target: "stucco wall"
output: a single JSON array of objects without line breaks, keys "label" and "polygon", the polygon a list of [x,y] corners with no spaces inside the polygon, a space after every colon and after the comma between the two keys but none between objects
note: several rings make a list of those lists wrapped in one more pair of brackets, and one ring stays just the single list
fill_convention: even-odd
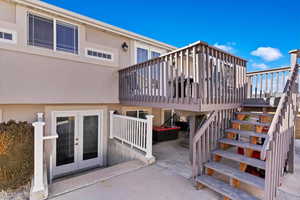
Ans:
[{"label": "stucco wall", "polygon": [[0,120],[5,121],[13,120],[18,121],[26,121],[31,123],[32,122],[36,120],[36,113],[40,112],[44,112],[44,105],[0,105]]},{"label": "stucco wall", "polygon": [[11,3],[10,3],[7,1],[0,1],[0,20],[2,21],[6,21],[11,23],[15,23],[16,12],[16,8],[15,4]]},{"label": "stucco wall", "polygon": [[57,103],[118,103],[118,73],[112,68],[105,68],[97,65],[75,62],[67,60],[46,57],[35,55],[31,55],[24,53],[10,51],[0,50],[0,104],[12,103],[16,104],[29,103],[42,103],[46,104]]}]

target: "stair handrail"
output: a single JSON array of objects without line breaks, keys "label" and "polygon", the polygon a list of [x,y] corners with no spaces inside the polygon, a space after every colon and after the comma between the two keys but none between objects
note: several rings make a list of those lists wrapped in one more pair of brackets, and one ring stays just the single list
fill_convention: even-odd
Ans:
[{"label": "stair handrail", "polygon": [[207,119],[203,124],[197,131],[193,139],[192,147],[193,149],[192,166],[193,177],[195,177],[197,172],[196,167],[196,147],[197,143],[210,125],[213,121],[217,113],[216,111],[212,111]]},{"label": "stair handrail", "polygon": [[267,151],[270,149],[270,144],[273,139],[274,132],[276,131],[277,125],[282,112],[285,108],[287,106],[287,102],[286,99],[290,94],[293,87],[296,82],[298,75],[298,67],[299,67],[297,63],[296,63],[291,66],[290,74],[285,86],[284,89],[283,93],[281,97],[277,108],[273,119],[271,123],[271,125],[268,131],[267,136],[263,145],[260,157],[262,159],[260,160],[265,160]]}]

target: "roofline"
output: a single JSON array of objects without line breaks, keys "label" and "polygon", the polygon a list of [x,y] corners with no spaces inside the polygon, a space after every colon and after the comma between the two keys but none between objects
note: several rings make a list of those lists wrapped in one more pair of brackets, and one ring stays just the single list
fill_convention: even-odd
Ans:
[{"label": "roofline", "polygon": [[157,47],[169,49],[167,50],[173,50],[177,49],[177,47],[158,41],[126,30],[94,19],[76,13],[56,6],[43,2],[39,0],[11,0],[12,2],[25,6],[30,7],[48,12],[68,19],[77,21],[84,24],[97,28],[113,33],[132,39],[152,45]]}]

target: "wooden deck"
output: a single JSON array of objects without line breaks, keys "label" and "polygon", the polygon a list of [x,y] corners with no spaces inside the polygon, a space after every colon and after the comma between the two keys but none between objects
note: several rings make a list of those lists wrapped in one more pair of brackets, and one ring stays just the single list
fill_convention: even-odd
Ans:
[{"label": "wooden deck", "polygon": [[173,108],[192,111],[206,111],[239,108],[246,96],[246,61],[243,59],[211,46],[204,42],[196,42],[196,43],[161,56],[157,58],[123,69],[119,71],[119,91],[120,103],[127,105],[159,107],[164,108]]}]

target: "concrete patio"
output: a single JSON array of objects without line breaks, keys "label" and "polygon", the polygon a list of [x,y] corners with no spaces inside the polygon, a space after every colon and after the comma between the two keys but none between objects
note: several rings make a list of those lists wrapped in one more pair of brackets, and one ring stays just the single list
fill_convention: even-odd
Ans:
[{"label": "concrete patio", "polygon": [[[119,200],[138,200],[142,199],[147,200],[169,200],[217,200],[223,198],[209,189],[197,190],[196,191],[190,179],[188,179],[189,174],[185,173],[189,166],[187,165],[184,148],[176,148],[174,141],[169,143],[161,144],[158,148],[154,148],[154,154],[157,154],[157,162],[150,166],[142,168],[136,170],[83,188],[52,198],[50,199],[61,200],[80,200],[84,199],[93,200],[106,199]],[[280,200],[300,200],[300,186],[299,182],[300,178],[300,140],[296,140],[296,166],[294,174],[287,174],[285,177],[283,186],[280,191]],[[174,154],[173,157],[168,157],[164,149],[172,149]],[[178,173],[177,168],[181,168],[181,172]],[[178,151],[174,151],[174,149],[179,149]],[[178,162],[174,160],[179,159]],[[172,162],[174,165],[172,168]]]}]

